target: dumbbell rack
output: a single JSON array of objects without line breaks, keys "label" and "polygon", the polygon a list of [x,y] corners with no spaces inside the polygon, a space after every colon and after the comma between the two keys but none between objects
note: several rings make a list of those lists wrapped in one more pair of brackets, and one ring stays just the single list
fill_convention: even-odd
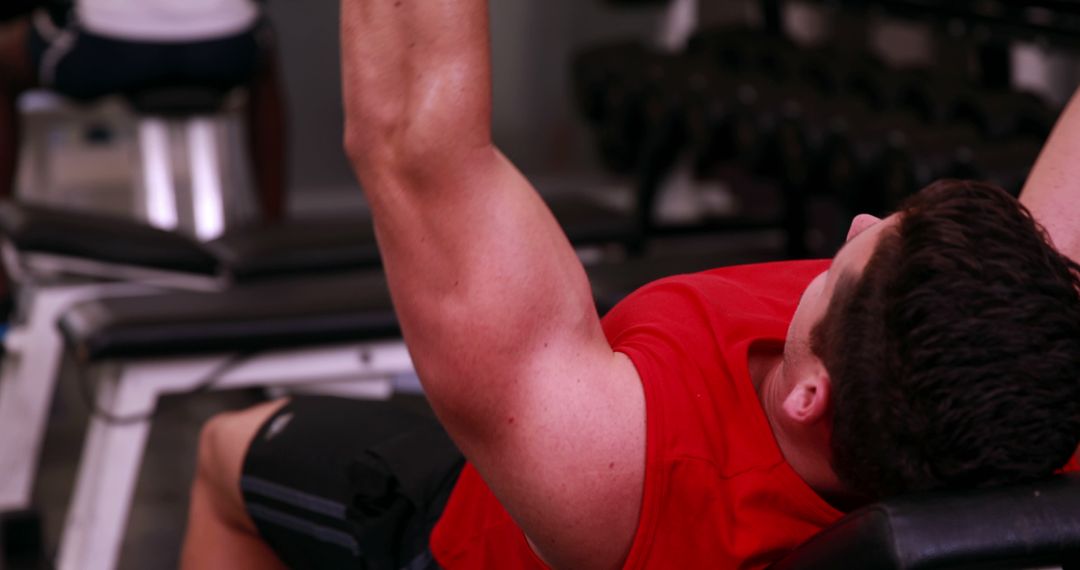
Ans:
[{"label": "dumbbell rack", "polygon": [[[1017,193],[1058,111],[1038,95],[1012,89],[1011,42],[1057,32],[1059,41],[1077,43],[1063,34],[1080,24],[1080,6],[1058,17],[1053,2],[1041,2],[1017,15],[1013,6],[995,7],[993,2],[959,3],[945,7],[924,0],[869,2],[819,0],[820,14],[831,20],[829,41],[800,45],[786,37],[788,11],[782,0],[756,0],[761,8],[759,22],[699,31],[684,51],[673,41],[660,51],[627,41],[584,52],[575,62],[574,72],[586,117],[595,127],[600,155],[607,169],[635,179],[641,226],[647,235],[782,227],[786,231],[788,256],[797,257],[806,253],[807,208],[828,207],[837,227],[850,214],[866,211],[886,213],[906,195],[941,177],[989,179]],[[714,177],[740,191],[778,193],[781,204],[773,207],[769,221],[744,208],[736,218],[706,218],[698,225],[650,219],[656,197],[681,182],[674,174],[684,166],[686,152],[700,153],[713,135],[699,136],[715,126],[752,135],[747,145],[725,133],[727,149],[702,159],[722,169],[695,172],[696,176]],[[930,31],[944,35],[935,47],[950,51],[931,66],[916,68],[893,62],[870,47],[878,14],[931,21]],[[826,253],[837,231],[824,225],[819,253]]]},{"label": "dumbbell rack", "polygon": [[[1023,41],[1056,46],[1071,50],[1080,50],[1080,3],[1070,0],[1033,0],[1022,2],[1006,0],[951,0],[947,2],[935,0],[811,0],[820,5],[831,6],[850,13],[863,14],[883,14],[896,18],[936,25],[942,35],[971,40],[979,67],[981,83],[988,88],[1009,88],[1012,75],[1011,47],[1014,42]],[[765,4],[774,5],[777,18],[782,11],[783,0],[761,0]]]}]

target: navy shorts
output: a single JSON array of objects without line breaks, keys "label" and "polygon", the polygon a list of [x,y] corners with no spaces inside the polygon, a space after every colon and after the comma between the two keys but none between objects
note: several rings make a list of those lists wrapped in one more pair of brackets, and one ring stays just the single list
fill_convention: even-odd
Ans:
[{"label": "navy shorts", "polygon": [[189,85],[218,89],[224,92],[249,82],[257,71],[263,56],[263,47],[270,39],[268,26],[264,23],[237,35],[206,41],[161,43],[124,40],[98,35],[82,29],[72,17],[52,15],[42,9],[32,15],[29,51],[41,85],[73,99],[92,100],[106,95],[127,93],[164,86]]},{"label": "navy shorts", "polygon": [[394,402],[376,402],[311,396],[294,398],[261,426],[246,456],[240,484],[246,507],[261,535],[286,565],[293,569],[429,570],[438,568],[428,548],[429,538],[465,462],[463,457],[431,414],[413,412]]}]

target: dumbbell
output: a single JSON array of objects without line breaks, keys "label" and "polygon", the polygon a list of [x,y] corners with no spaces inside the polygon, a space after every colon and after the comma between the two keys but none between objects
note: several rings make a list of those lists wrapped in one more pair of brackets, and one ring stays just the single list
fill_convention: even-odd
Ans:
[{"label": "dumbbell", "polygon": [[806,191],[811,194],[830,194],[842,197],[859,191],[862,177],[868,159],[868,150],[863,141],[877,142],[876,137],[883,138],[886,134],[868,134],[871,128],[882,120],[879,112],[872,112],[863,99],[848,95],[823,98],[806,106],[803,127],[810,159],[807,174]]},{"label": "dumbbell", "polygon": [[892,68],[869,58],[852,66],[846,79],[847,92],[863,99],[873,110],[909,113],[926,122],[940,122],[946,117],[959,89],[956,84],[943,84],[935,79],[930,69],[922,68]]},{"label": "dumbbell", "polygon": [[627,41],[590,48],[575,55],[571,67],[572,82],[576,99],[583,115],[589,123],[595,125],[603,121],[613,95],[610,90],[617,89],[634,74],[640,71],[642,61],[648,57],[648,51],[639,41]]},{"label": "dumbbell", "polygon": [[761,30],[737,27],[721,27],[700,30],[690,38],[686,51],[687,55],[709,61],[723,69],[731,72],[762,75],[777,80],[788,80],[795,72],[796,57],[800,49],[786,38],[766,33]]},{"label": "dumbbell", "polygon": [[700,85],[692,86],[688,95],[685,115],[687,138],[698,176],[709,177],[720,165],[737,165],[751,172],[769,175],[783,158],[774,156],[771,163],[765,159],[778,149],[790,149],[797,138],[801,140],[801,133],[794,134],[792,126],[801,110],[785,90],[767,77],[747,74],[733,75],[715,75]]},{"label": "dumbbell", "polygon": [[944,177],[989,181],[1018,196],[1041,150],[1041,143],[1032,139],[1015,139],[1007,141],[977,142],[957,149],[947,169],[942,173]]},{"label": "dumbbell", "polygon": [[1025,92],[976,90],[972,89],[966,92],[955,101],[949,111],[948,120],[967,123],[978,128],[987,139],[998,140],[1025,137],[1041,141],[1048,136],[1056,118],[1056,112],[1037,94]]},{"label": "dumbbell", "polygon": [[[881,88],[867,81],[877,77],[878,72],[885,68],[882,63],[862,50],[852,50],[840,45],[828,45],[800,50],[794,57],[796,67],[794,80],[811,86],[824,96],[841,96],[853,93],[866,95],[867,99],[880,99],[884,96],[876,92]],[[878,104],[877,108],[888,108]]]},{"label": "dumbbell", "polygon": [[951,162],[956,149],[977,139],[977,132],[970,127],[947,125],[931,127],[905,112],[883,112],[871,110],[835,118],[815,156],[809,179],[811,187],[828,191],[853,212],[866,212],[881,215],[889,212],[905,197],[936,178]]},{"label": "dumbbell", "polygon": [[684,60],[680,56],[651,53],[639,60],[640,65],[636,73],[629,73],[620,81],[612,85],[608,90],[603,117],[597,129],[597,140],[602,160],[608,169],[621,174],[634,173],[640,166],[647,146],[655,147],[657,138],[667,137],[681,129],[680,109],[686,82],[684,75]]},{"label": "dumbbell", "polygon": [[947,176],[959,153],[979,140],[979,133],[968,125],[929,125],[924,123],[910,122],[894,131],[888,142],[875,157],[866,172],[864,183],[869,192],[861,204],[871,209],[871,213],[886,214],[895,209],[903,199],[937,179]]}]

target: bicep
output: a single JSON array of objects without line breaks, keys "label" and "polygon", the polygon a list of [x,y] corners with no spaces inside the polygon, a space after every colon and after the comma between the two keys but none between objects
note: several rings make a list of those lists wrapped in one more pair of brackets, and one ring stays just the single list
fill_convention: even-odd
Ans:
[{"label": "bicep", "polygon": [[387,275],[402,329],[425,390],[444,426],[542,556],[556,567],[616,567],[627,553],[636,528],[644,474],[645,418],[643,388],[630,360],[613,352],[603,333],[584,269],[555,219],[526,180],[501,155],[483,152],[458,164],[435,166],[406,178],[385,179],[371,200]]},{"label": "bicep", "polygon": [[511,402],[495,429],[497,434],[476,445],[467,453],[482,476],[546,562],[557,568],[617,568],[629,552],[636,531],[644,483],[646,435],[644,394],[638,374],[628,358],[605,347],[593,351],[589,346],[551,347],[553,358],[537,357],[530,372],[544,377],[518,402]]}]

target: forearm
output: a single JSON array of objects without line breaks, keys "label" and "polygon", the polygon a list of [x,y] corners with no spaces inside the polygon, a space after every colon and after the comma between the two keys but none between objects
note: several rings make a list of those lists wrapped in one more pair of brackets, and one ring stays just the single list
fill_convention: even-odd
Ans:
[{"label": "forearm", "polygon": [[486,0],[342,0],[342,56],[347,149],[368,194],[378,189],[378,178],[406,169],[411,177],[423,174],[422,165],[436,170],[459,159],[461,154],[490,144],[491,94],[487,6]]},{"label": "forearm", "polygon": [[1020,199],[1047,231],[1057,249],[1074,260],[1080,261],[1080,93],[1074,96],[1058,121],[1031,173],[1021,195]]}]

